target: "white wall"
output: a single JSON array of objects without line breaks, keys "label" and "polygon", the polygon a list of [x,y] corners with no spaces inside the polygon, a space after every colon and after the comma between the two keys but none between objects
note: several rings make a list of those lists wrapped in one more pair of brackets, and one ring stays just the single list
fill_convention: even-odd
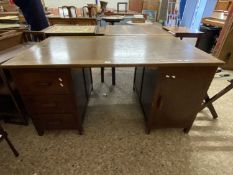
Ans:
[{"label": "white wall", "polygon": [[[90,3],[95,4],[95,0],[44,0],[46,8],[47,7],[51,7],[49,8],[56,7],[54,8],[59,7],[65,5],[72,5],[77,7],[81,7],[80,8],[86,5],[88,4],[86,3]],[[128,0],[103,0],[107,2],[108,2],[107,8],[110,8],[117,9],[117,2],[128,2]]]}]

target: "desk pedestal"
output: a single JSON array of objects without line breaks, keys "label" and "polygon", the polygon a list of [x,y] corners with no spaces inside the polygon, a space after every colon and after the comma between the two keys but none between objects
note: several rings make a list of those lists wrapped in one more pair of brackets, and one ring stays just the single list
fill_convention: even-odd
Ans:
[{"label": "desk pedestal", "polygon": [[201,105],[209,87],[215,73],[217,67],[204,67],[172,67],[150,68],[144,68],[140,67],[136,68],[134,86],[143,110],[145,118],[146,128],[146,132],[149,133],[151,129],[156,128],[183,128],[185,132],[189,132],[189,131],[198,112],[200,111]]},{"label": "desk pedestal", "polygon": [[22,97],[25,105],[32,119],[37,131],[39,135],[43,135],[44,130],[51,129],[78,129],[80,134],[82,133],[82,123],[90,92],[92,88],[91,72],[89,68],[82,69],[56,68],[51,69],[43,68],[38,68],[32,69],[26,68],[22,69],[11,69],[11,74]]}]

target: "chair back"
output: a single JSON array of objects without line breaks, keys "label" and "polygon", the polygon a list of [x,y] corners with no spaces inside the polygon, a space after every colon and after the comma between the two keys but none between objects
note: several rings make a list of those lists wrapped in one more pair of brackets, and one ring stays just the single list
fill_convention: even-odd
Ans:
[{"label": "chair back", "polygon": [[87,17],[86,16],[87,13],[89,18],[96,17],[97,13],[97,7],[96,6],[92,4],[88,4],[88,5],[83,7],[82,9],[83,13],[83,17]]},{"label": "chair back", "polygon": [[72,18],[76,18],[77,16],[77,11],[76,13],[77,10],[75,6],[62,6],[63,16],[63,17]]}]

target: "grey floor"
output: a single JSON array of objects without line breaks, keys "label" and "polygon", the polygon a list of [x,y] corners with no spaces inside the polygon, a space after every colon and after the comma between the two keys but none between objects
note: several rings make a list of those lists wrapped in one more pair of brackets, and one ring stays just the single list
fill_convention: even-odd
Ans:
[{"label": "grey floor", "polygon": [[[19,157],[15,158],[4,141],[0,143],[0,175],[17,174],[27,175],[56,174],[73,174],[86,175],[84,174],[115,175],[129,174],[136,175],[148,174],[157,175],[171,174],[178,175],[216,175],[233,174],[233,90],[213,104],[219,115],[218,120],[213,120],[208,110],[204,110],[200,112],[189,134],[185,134],[179,129],[165,129],[153,130],[149,136],[144,133],[143,116],[135,95],[132,90],[133,80],[133,68],[117,68],[117,83],[116,87],[111,87],[111,70],[107,69],[105,74],[106,80],[104,84],[100,84],[100,69],[93,70],[94,86],[94,91],[89,103],[84,124],[85,133],[81,137],[76,130],[67,131],[47,131],[43,137],[38,136],[32,124],[28,126],[20,126],[2,123],[3,127],[7,130],[12,141],[15,145],[20,153]],[[210,89],[209,94],[213,95],[227,85],[227,78],[221,78],[216,75]],[[229,72],[232,78],[233,72]]]}]

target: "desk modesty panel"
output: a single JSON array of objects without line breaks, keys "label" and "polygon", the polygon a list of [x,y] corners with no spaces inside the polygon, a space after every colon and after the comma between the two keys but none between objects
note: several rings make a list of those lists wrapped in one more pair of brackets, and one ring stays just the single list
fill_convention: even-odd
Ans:
[{"label": "desk modesty panel", "polygon": [[184,42],[183,42],[176,38],[168,36],[113,36],[74,36],[70,37],[51,37],[39,43],[5,63],[2,66],[10,68],[11,67],[52,67],[50,66],[58,67],[96,67],[103,66],[107,67],[116,66],[122,67],[129,66],[150,66],[154,67],[161,66],[191,66],[196,65],[203,66],[201,65],[217,66],[223,63],[223,62],[208,54]]}]

